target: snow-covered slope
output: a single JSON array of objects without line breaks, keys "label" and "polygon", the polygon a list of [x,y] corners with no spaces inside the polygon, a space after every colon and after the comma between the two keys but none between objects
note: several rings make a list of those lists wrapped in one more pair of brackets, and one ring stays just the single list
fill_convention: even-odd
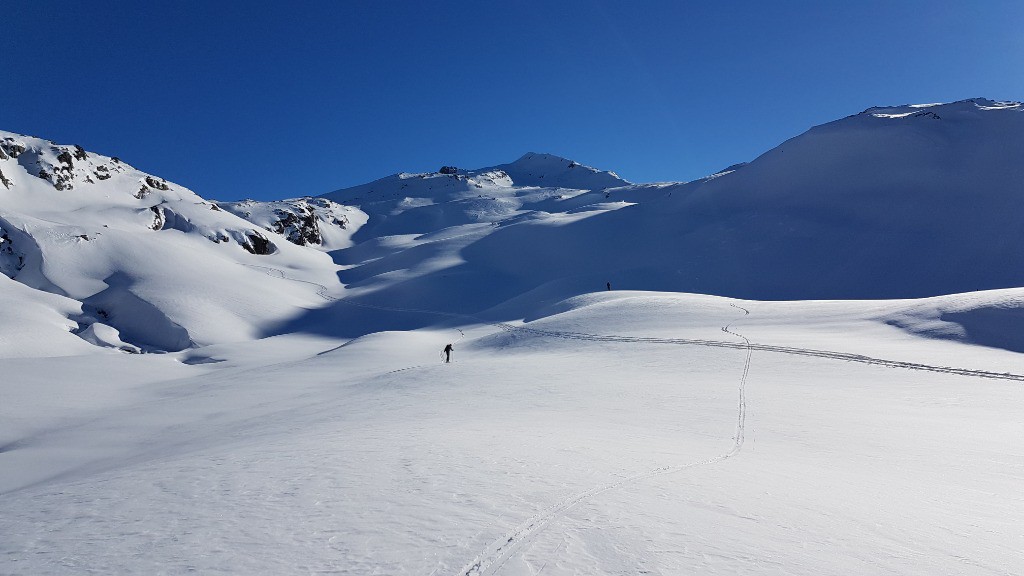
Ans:
[{"label": "snow-covered slope", "polygon": [[976,99],[941,105],[877,108],[812,129],[786,142],[732,173],[678,188],[661,209],[663,214],[646,239],[667,242],[673,247],[671,261],[683,277],[677,285],[680,289],[765,298],[872,298],[917,297],[1024,285],[1024,226],[1024,170],[1018,150],[1024,149],[1024,106]]},{"label": "snow-covered slope", "polygon": [[[530,291],[554,300],[605,287],[708,293],[767,299],[902,298],[1024,286],[1024,187],[1024,168],[1017,152],[1024,148],[1024,106],[977,99],[948,104],[877,108],[809,130],[746,164],[686,184],[630,185],[592,190],[586,180],[562,182],[573,190],[517,186],[515,163],[501,168],[508,180],[473,182],[477,173],[400,176],[327,196],[360,207],[372,215],[358,246],[336,254],[336,261],[353,267],[341,273],[353,288],[381,291],[380,300],[415,301],[479,312]],[[506,306],[504,313],[515,316],[529,313],[525,309]],[[575,170],[562,168],[556,180]],[[468,226],[490,222],[491,229]]]},{"label": "snow-covered slope", "polygon": [[369,215],[369,223],[356,235],[359,240],[406,234],[421,234],[466,224],[499,222],[530,211],[561,211],[575,208],[578,204],[556,202],[588,192],[629,185],[613,173],[598,170],[557,156],[529,153],[513,163],[475,170],[465,170],[446,165],[435,173],[401,173],[366,184],[325,194],[325,198],[347,205],[358,206]]},{"label": "snow-covered slope", "polygon": [[507,173],[514,183],[519,186],[529,186],[594,190],[624,186],[630,184],[613,172],[601,170],[580,164],[574,161],[549,154],[530,153],[526,154],[514,162],[497,166],[493,168]]},{"label": "snow-covered slope", "polygon": [[338,204],[323,198],[304,198],[266,202],[251,200],[245,200],[238,202],[217,202],[218,206],[242,218],[283,236],[290,242],[297,245],[318,247],[324,250],[331,250],[349,247],[352,243],[351,236],[366,220],[365,214],[356,209]]},{"label": "snow-covered slope", "polygon": [[[868,317],[900,313],[903,302],[748,302],[708,296],[615,291],[580,296],[528,324],[460,326],[465,338],[453,329],[379,333],[350,341],[310,340],[289,336],[174,355],[112,356],[100,371],[80,358],[5,363],[0,420],[0,561],[4,573],[39,576],[83,573],[358,574],[481,575],[558,574],[731,574],[856,575],[1015,574],[1020,560],[1020,487],[1024,479],[1024,414],[1021,381],[949,373],[942,366],[1024,374],[1021,354],[916,337]],[[440,364],[437,354],[445,342],[455,342],[454,364]],[[917,370],[876,363],[872,358],[918,363]],[[816,355],[814,350],[839,350],[854,358]],[[785,349],[746,348],[782,343]]]},{"label": "snow-covered slope", "polygon": [[0,170],[4,175],[0,194],[0,271],[26,286],[77,300],[81,309],[70,315],[76,333],[93,343],[109,342],[118,349],[177,350],[193,345],[258,337],[266,326],[323,301],[314,287],[267,281],[265,266],[291,269],[295,275],[334,284],[331,260],[318,251],[301,248],[228,212],[181,186],[139,171],[120,160],[39,139],[0,132]]},{"label": "snow-covered slope", "polygon": [[[329,302],[329,296],[359,297],[364,304],[427,309],[505,319],[530,316],[535,302],[552,302],[606,287],[716,294],[767,299],[905,298],[1024,286],[1024,206],[1018,150],[1024,149],[1022,105],[977,99],[945,104],[877,108],[809,130],[750,162],[691,183],[633,185],[610,173],[551,155],[530,153],[511,163],[473,171],[446,166],[436,173],[400,174],[319,197],[276,202],[211,203],[181,187],[136,170],[118,160],[42,140],[3,133],[0,203],[0,270],[26,285],[83,302],[78,331],[97,321],[124,332],[122,340],[142,348],[164,349],[296,331],[355,336],[391,326],[392,317]],[[308,282],[305,286],[279,281],[286,271]],[[402,327],[421,326],[437,319],[429,315]]]},{"label": "snow-covered slope", "polygon": [[[1024,261],[1019,253],[1021,105],[976,100],[943,105],[878,108],[812,130],[749,162],[688,184],[635,185],[557,157],[533,154],[493,168],[398,175],[317,199],[219,204],[111,158],[14,134],[0,133],[0,359],[0,574],[425,574],[463,576],[533,574],[1016,574],[1020,563],[1020,487],[1024,482]],[[903,300],[740,300],[682,290],[769,298],[921,296],[978,288],[1002,288]],[[454,343],[454,363],[441,364],[439,351]]]}]

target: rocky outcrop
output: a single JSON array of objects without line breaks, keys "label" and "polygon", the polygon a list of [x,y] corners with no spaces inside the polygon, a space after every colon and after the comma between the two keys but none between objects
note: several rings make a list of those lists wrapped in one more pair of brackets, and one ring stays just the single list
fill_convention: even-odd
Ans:
[{"label": "rocky outcrop", "polygon": [[[110,179],[114,174],[124,172],[130,168],[114,158],[107,159],[97,155],[91,155],[78,145],[66,146],[31,138],[19,139],[12,136],[8,136],[0,140],[0,161],[15,159],[22,169],[30,174],[47,181],[57,190],[63,191],[72,190],[79,184],[93,184]],[[165,181],[147,176],[144,181],[152,181],[151,185],[155,188],[165,190],[169,189]],[[4,177],[0,182],[9,189],[14,185],[12,179]]]},{"label": "rocky outcrop", "polygon": [[16,249],[13,241],[4,229],[0,227],[0,272],[9,277],[14,278],[20,270],[24,267],[25,261],[24,255]]},{"label": "rocky outcrop", "polygon": [[323,246],[325,241],[324,231],[329,228],[347,229],[349,225],[345,207],[326,199],[305,197],[297,199],[274,202],[259,202],[252,200],[237,202],[219,203],[220,207],[269,231],[282,235],[291,243],[302,246]]},{"label": "rocky outcrop", "polygon": [[161,230],[164,226],[166,219],[163,210],[157,206],[153,206],[149,209],[153,212],[154,216],[153,222],[151,223],[150,228],[155,231]]},{"label": "rocky outcrop", "polygon": [[57,156],[57,163],[53,168],[53,181],[54,187],[58,190],[70,190],[74,188],[74,163],[71,155],[67,149],[61,149]]},{"label": "rocky outcrop", "polygon": [[310,209],[303,214],[281,210],[274,211],[280,218],[273,226],[273,231],[283,235],[291,242],[298,245],[307,245],[311,244],[318,245],[323,241],[314,212]]},{"label": "rocky outcrop", "polygon": [[17,159],[21,154],[25,152],[26,148],[24,145],[16,141],[11,137],[5,137],[0,143],[0,153],[3,153],[7,157]]},{"label": "rocky outcrop", "polygon": [[256,255],[266,255],[271,254],[276,251],[276,246],[267,238],[258,232],[254,231],[246,235],[247,241],[241,244],[244,249],[249,252]]},{"label": "rocky outcrop", "polygon": [[146,176],[145,181],[146,185],[154,189],[166,191],[170,189],[168,185],[165,180],[152,177],[153,176]]}]

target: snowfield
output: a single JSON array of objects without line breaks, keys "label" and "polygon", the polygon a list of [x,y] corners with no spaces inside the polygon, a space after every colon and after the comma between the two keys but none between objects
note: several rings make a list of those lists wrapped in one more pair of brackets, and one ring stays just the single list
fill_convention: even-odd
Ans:
[{"label": "snowfield", "polygon": [[[530,153],[511,163],[472,171],[448,166],[434,174],[400,174],[327,195],[274,202],[213,202],[116,159],[30,137],[0,132],[0,503],[0,575],[147,574],[557,575],[562,574],[1007,574],[1024,572],[1024,234],[1018,151],[1024,146],[1021,104],[976,99],[949,104],[876,108],[811,130],[750,162],[688,184],[637,184],[557,156]],[[453,363],[442,363],[441,349],[454,344]]]},{"label": "snowfield", "polygon": [[[895,359],[1024,373],[1020,354],[916,337],[882,322],[862,319],[860,303],[815,305],[734,301],[703,296],[611,292],[586,298],[565,312],[528,323],[552,336],[486,325],[464,326],[452,365],[439,363],[440,346],[459,337],[454,328],[374,334],[343,343],[287,336],[251,345],[214,346],[202,355],[114,355],[101,373],[90,356],[64,359],[40,371],[38,361],[16,361],[5,372],[32,394],[4,407],[33,418],[4,418],[3,434],[17,441],[4,447],[2,554],[9,573],[347,573],[351,574],[716,573],[862,574],[1012,573],[1020,566],[1024,420],[1024,382],[886,367],[867,363],[745,349],[744,342],[819,342],[820,333],[841,334],[846,350]],[[675,337],[739,344],[736,348],[642,341]],[[581,339],[578,334],[613,336],[620,339]]]}]

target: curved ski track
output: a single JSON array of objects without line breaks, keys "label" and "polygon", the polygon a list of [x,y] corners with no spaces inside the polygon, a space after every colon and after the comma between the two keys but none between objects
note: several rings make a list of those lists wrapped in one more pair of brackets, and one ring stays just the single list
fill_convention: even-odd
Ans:
[{"label": "curved ski track", "polygon": [[[723,332],[739,338],[743,342],[698,339],[603,335],[577,332],[555,331],[513,325],[505,322],[488,322],[470,315],[419,309],[389,307],[365,304],[329,295],[327,286],[313,282],[289,278],[281,270],[264,266],[244,265],[252,268],[259,269],[274,277],[309,284],[317,288],[317,294],[324,299],[354,306],[384,311],[417,313],[464,319],[497,327],[507,332],[583,341],[706,346],[746,350],[746,356],[738,387],[737,421],[732,447],[726,452],[714,457],[679,465],[664,466],[623,477],[616,481],[571,495],[530,518],[493,543],[456,574],[460,576],[483,576],[496,573],[519,548],[553,521],[579,504],[600,494],[653,477],[720,462],[738,454],[745,440],[746,398],[745,389],[753,350],[855,362],[897,368],[935,372],[974,377],[1020,381],[1024,382],[1024,374],[1003,373],[883,359],[850,353],[753,343],[743,335],[730,329],[731,323],[721,327]],[[749,316],[749,310],[730,302],[731,306]]]},{"label": "curved ski track", "polygon": [[509,332],[575,340],[684,345],[694,345],[738,349],[749,349],[758,351],[823,358],[876,365],[888,367],[950,374],[974,377],[1018,381],[1024,382],[1024,374],[991,371],[891,360],[850,353],[747,342],[736,342],[700,339],[671,338],[609,335],[546,330],[498,322],[489,322],[470,315],[421,309],[386,307],[361,303],[329,295],[327,287],[317,283],[288,277],[279,269],[262,266],[243,264],[248,267],[261,270],[274,277],[307,284],[317,287],[317,295],[324,299],[353,306],[386,311],[418,313],[454,318],[468,319],[474,322],[495,326]]}]

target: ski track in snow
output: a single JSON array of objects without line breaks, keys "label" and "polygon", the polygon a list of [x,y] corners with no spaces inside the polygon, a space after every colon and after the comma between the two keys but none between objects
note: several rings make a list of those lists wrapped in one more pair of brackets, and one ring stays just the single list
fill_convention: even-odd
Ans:
[{"label": "ski track in snow", "polygon": [[[338,298],[330,295],[327,287],[317,283],[288,277],[279,269],[262,266],[243,264],[248,267],[261,270],[274,277],[309,284],[317,288],[317,293],[322,299],[359,307],[384,311],[419,313],[468,320],[497,327],[508,332],[574,340],[591,341],[688,345],[750,350],[831,359],[897,368],[984,378],[1018,381],[1024,382],[1024,374],[981,370],[884,359],[842,352],[756,343],[746,341],[742,343],[716,340],[609,335],[547,330],[514,325],[502,322],[489,322],[470,315],[420,309],[388,307],[359,303],[346,298]],[[730,305],[745,310],[734,304]]]},{"label": "ski track in snow", "polygon": [[[732,322],[722,327],[722,331],[742,340],[743,342],[695,339],[608,335],[546,330],[514,325],[502,322],[488,322],[470,315],[419,309],[389,307],[359,303],[348,299],[331,296],[327,287],[317,283],[288,277],[282,270],[263,266],[244,264],[274,277],[308,284],[316,288],[318,296],[326,300],[364,308],[385,311],[419,313],[466,320],[494,326],[506,332],[582,341],[593,341],[650,344],[689,345],[746,350],[746,355],[738,386],[737,420],[732,446],[728,451],[717,456],[684,464],[664,466],[623,477],[616,481],[573,494],[533,516],[494,542],[455,574],[459,576],[484,576],[498,573],[515,551],[521,549],[552,522],[583,502],[609,491],[628,486],[653,477],[717,463],[738,455],[745,441],[746,405],[745,390],[753,350],[847,361],[889,367],[951,374],[972,377],[1024,381],[1024,374],[1003,373],[883,359],[850,353],[753,343],[745,336],[731,329]],[[749,310],[733,303],[729,303],[746,317],[750,314]]]},{"label": "ski track in snow", "polygon": [[[746,412],[745,389],[752,353],[749,340],[741,334],[731,331],[728,323],[722,330],[743,340],[747,351],[738,387],[737,423],[732,445],[729,451],[714,457],[679,465],[664,466],[630,475],[613,482],[571,495],[524,522],[491,545],[471,562],[457,573],[460,576],[481,576],[498,573],[515,551],[524,548],[534,536],[541,532],[554,520],[562,516],[576,506],[603,493],[637,483],[645,479],[721,462],[738,454],[742,448],[745,437],[745,422]],[[734,304],[730,305],[744,312],[744,316],[748,315],[749,311]],[[505,330],[507,325],[500,325]]]}]

